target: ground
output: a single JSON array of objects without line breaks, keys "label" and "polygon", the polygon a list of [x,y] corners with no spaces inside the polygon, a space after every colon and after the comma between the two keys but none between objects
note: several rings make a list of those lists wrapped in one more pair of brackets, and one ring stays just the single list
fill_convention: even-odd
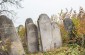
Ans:
[{"label": "ground", "polygon": [[65,45],[61,47],[50,52],[46,52],[42,53],[41,52],[33,54],[26,54],[29,55],[85,55],[85,48],[78,46],[80,45],[74,44],[69,44],[67,45],[66,43]]}]

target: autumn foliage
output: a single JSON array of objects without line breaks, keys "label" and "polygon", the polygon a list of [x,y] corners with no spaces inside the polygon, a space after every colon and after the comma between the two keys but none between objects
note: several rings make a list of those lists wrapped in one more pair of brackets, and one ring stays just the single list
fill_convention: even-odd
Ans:
[{"label": "autumn foliage", "polygon": [[[85,45],[85,12],[84,12],[84,9],[81,6],[79,10],[79,13],[74,12],[77,14],[72,13],[68,12],[70,14],[70,16],[74,24],[75,30],[73,30],[74,34],[76,35],[76,38],[75,39],[77,44],[78,43],[80,45],[84,46]],[[68,43],[68,41],[70,41],[68,36],[68,32],[65,30],[64,24],[60,24],[61,34],[62,35],[62,38],[64,43]],[[65,15],[67,12],[62,14],[62,17],[64,15],[65,16]],[[65,18],[64,16],[62,20]],[[76,31],[74,32],[74,31]],[[76,32],[76,33],[75,33]]]}]

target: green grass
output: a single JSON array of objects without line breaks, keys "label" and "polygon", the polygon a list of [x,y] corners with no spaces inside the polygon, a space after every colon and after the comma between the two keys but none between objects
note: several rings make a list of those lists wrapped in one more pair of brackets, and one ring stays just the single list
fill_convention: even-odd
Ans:
[{"label": "green grass", "polygon": [[61,47],[50,52],[46,52],[42,53],[41,52],[33,54],[26,54],[29,55],[85,55],[85,49],[84,48],[79,46],[80,45],[72,44],[68,44],[70,45],[65,45]]}]

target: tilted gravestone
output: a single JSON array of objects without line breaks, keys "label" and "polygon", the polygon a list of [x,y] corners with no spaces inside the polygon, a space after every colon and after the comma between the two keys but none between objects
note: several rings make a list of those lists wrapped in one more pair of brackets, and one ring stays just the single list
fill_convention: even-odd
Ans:
[{"label": "tilted gravestone", "polygon": [[38,27],[40,34],[39,33],[41,40],[41,48],[42,46],[41,50],[45,52],[48,51],[49,51],[54,48],[53,41],[52,40],[53,38],[52,37],[51,24],[50,18],[45,14],[41,14],[39,17],[38,22],[37,20],[38,24]]},{"label": "tilted gravestone", "polygon": [[[2,42],[5,46],[6,43],[8,47],[6,48],[10,51],[8,51],[8,55],[24,55],[25,54],[22,44],[18,35],[13,24],[12,20],[11,20],[5,16],[3,15],[1,16],[0,17],[0,34]],[[8,45],[8,43],[9,43],[9,44]]]},{"label": "tilted gravestone", "polygon": [[39,51],[38,38],[38,33],[37,26],[35,24],[34,25],[32,21],[30,22],[28,22],[31,20],[29,20],[27,21],[26,22],[26,29],[27,37],[26,35],[27,39],[28,51],[30,53],[34,53]]},{"label": "tilted gravestone", "polygon": [[52,33],[54,45],[54,48],[57,48],[62,46],[62,41],[61,36],[60,29],[57,24],[56,22],[52,22],[51,25],[52,23]]}]

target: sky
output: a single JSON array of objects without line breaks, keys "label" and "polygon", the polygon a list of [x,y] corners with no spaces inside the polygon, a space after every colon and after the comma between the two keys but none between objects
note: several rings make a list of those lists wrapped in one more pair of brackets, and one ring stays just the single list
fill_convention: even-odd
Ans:
[{"label": "sky", "polygon": [[70,10],[72,6],[73,10],[77,10],[78,11],[80,6],[82,6],[85,10],[85,0],[23,0],[21,3],[21,4],[23,8],[18,9],[14,10],[17,12],[17,17],[15,21],[14,20],[14,24],[17,28],[17,26],[22,24],[23,25],[24,25],[27,18],[32,18],[34,22],[36,22],[40,14],[44,13],[48,15],[50,18],[51,16],[51,15],[55,14],[55,15],[61,11],[61,9],[65,10],[65,8],[69,8],[67,9]]}]

